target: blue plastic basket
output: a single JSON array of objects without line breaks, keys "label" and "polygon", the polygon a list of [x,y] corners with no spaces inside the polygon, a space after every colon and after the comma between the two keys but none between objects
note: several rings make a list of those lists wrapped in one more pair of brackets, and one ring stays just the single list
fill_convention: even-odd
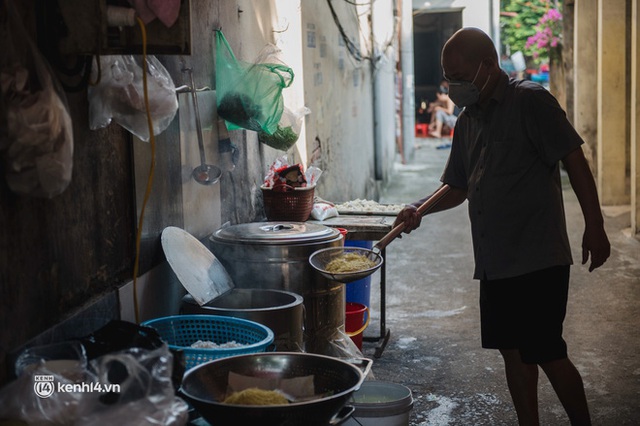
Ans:
[{"label": "blue plastic basket", "polygon": [[[214,315],[182,315],[163,317],[143,322],[142,325],[151,327],[157,330],[162,340],[166,342],[171,349],[183,351],[186,369],[188,369],[215,359],[237,355],[263,352],[274,342],[274,334],[271,329],[257,322],[239,318]],[[220,345],[233,341],[244,346],[229,348],[192,348],[191,345],[199,340],[213,342]]]}]

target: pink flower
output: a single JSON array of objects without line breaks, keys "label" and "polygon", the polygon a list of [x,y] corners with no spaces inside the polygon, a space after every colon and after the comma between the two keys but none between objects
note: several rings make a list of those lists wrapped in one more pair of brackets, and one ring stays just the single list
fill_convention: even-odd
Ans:
[{"label": "pink flower", "polygon": [[545,15],[548,19],[554,21],[558,21],[562,20],[562,14],[556,9],[550,9]]},{"label": "pink flower", "polygon": [[[539,20],[534,28],[536,32],[526,40],[525,50],[536,60],[542,56],[546,56],[548,49],[557,47],[561,43],[562,19],[562,14],[556,9],[550,8]],[[549,0],[544,2],[549,5]]]}]

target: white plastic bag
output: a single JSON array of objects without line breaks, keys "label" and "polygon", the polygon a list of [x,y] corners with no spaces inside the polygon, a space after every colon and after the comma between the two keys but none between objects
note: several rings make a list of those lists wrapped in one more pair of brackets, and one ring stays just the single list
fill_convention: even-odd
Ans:
[{"label": "white plastic bag", "polygon": [[[172,379],[173,356],[165,343],[157,349],[146,349],[135,347],[105,354],[94,359],[87,366],[84,349],[79,351],[76,341],[34,348],[26,351],[16,366],[18,378],[0,389],[0,420],[22,421],[34,426],[83,425],[106,425],[129,426],[149,425],[184,426],[188,420],[188,405],[175,394]],[[63,349],[69,359],[51,359],[63,355]]]},{"label": "white plastic bag", "polygon": [[171,379],[173,359],[167,345],[161,347],[153,350],[138,348],[132,348],[104,355],[90,362],[92,371],[100,383],[120,385],[119,391],[111,394],[109,398],[94,392],[85,394],[79,409],[76,424],[89,425],[99,424],[125,426],[151,425],[182,426],[188,422],[188,405],[175,394]]},{"label": "white plastic bag", "polygon": [[[100,81],[94,86],[89,86],[88,97],[90,106],[89,111],[89,127],[93,130],[106,127],[113,120],[139,138],[144,141],[148,141],[150,137],[149,133],[145,101],[144,97],[142,57],[131,55],[100,56],[100,64],[101,74]],[[148,73],[147,77],[149,108],[153,124],[153,134],[157,135],[163,132],[175,117],[178,107],[178,102],[174,83],[165,67],[158,61],[156,56],[147,56]],[[92,78],[94,82],[98,78],[97,66],[94,62],[92,69]]]},{"label": "white plastic bag", "polygon": [[73,160],[73,129],[65,94],[46,61],[30,38],[11,2],[7,2],[7,25],[0,25],[0,109],[2,117],[0,123],[6,119],[6,126],[2,124],[0,131],[0,153],[6,166],[5,176],[10,189],[16,193],[38,197],[51,198],[63,192],[71,181]]},{"label": "white plastic bag", "polygon": [[[9,383],[0,389],[0,419],[15,422],[21,421],[32,426],[47,426],[72,425],[79,407],[83,398],[83,393],[77,392],[57,392],[55,387],[71,385],[73,382],[57,372],[49,370],[45,364],[41,363],[29,371],[22,374],[15,380]],[[48,380],[39,380],[44,377]]]},{"label": "white plastic bag", "polygon": [[282,116],[275,131],[271,134],[264,131],[258,132],[258,138],[260,142],[278,150],[287,151],[295,144],[299,137],[304,117],[312,111],[308,107],[303,107],[294,112],[285,106]]},{"label": "white plastic bag", "polygon": [[322,221],[329,218],[333,217],[337,217],[339,214],[336,208],[333,204],[326,202],[315,202],[311,212],[311,216],[313,219]]}]

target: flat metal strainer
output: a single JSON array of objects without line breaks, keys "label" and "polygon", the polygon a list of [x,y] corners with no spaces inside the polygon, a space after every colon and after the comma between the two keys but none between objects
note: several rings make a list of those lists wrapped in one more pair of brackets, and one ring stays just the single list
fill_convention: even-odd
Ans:
[{"label": "flat metal strainer", "polygon": [[[317,250],[309,256],[309,264],[326,278],[332,280],[344,283],[347,283],[364,278],[374,273],[383,263],[383,259],[380,253],[384,248],[402,233],[405,227],[404,223],[401,223],[396,226],[374,245],[372,249],[368,249],[355,247],[334,247]],[[349,253],[357,253],[362,255],[375,262],[375,265],[367,269],[341,273],[334,273],[326,270],[327,264],[332,260]],[[417,211],[420,215],[424,215],[429,211],[448,193],[451,188],[445,183],[422,204],[418,207]]]},{"label": "flat metal strainer", "polygon": [[[320,273],[326,278],[335,281],[346,283],[365,278],[373,273],[383,265],[383,257],[378,253],[368,249],[355,247],[331,247],[317,250],[310,256],[309,261],[312,267]],[[347,272],[339,273],[330,272],[325,269],[329,262],[348,253],[355,253],[366,257],[375,262],[375,265],[366,269],[353,272]]]}]

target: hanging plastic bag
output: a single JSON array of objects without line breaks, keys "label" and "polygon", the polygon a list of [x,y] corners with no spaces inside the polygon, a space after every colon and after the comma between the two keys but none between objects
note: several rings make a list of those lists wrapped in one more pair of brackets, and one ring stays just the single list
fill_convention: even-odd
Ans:
[{"label": "hanging plastic bag", "polygon": [[[126,55],[113,55],[111,56],[100,56],[100,81],[94,86],[90,86],[88,91],[89,107],[89,127],[93,130],[106,127],[113,120],[143,141],[148,141],[150,137],[149,133],[144,93],[143,80],[142,56]],[[171,77],[168,72],[155,56],[151,55],[147,57],[147,77],[149,108],[153,124],[153,134],[157,135],[163,132],[175,117],[178,107],[178,103],[175,86]],[[98,66],[94,63],[92,70],[92,78],[94,82],[98,77]]]},{"label": "hanging plastic bag", "polygon": [[294,76],[293,70],[279,60],[277,47],[273,45],[267,45],[254,63],[250,63],[237,60],[221,30],[215,30],[216,48],[215,58],[217,102],[218,114],[227,121],[229,130],[242,128],[259,132],[263,131],[269,134],[275,132],[282,115],[284,107],[282,95],[282,90],[292,84]]},{"label": "hanging plastic bag", "polygon": [[7,12],[6,17],[6,25],[0,25],[0,145],[0,154],[5,165],[5,175],[9,188],[15,193],[38,197],[51,198],[63,192],[71,181],[73,161],[73,129],[65,94],[45,59],[30,38],[24,27],[12,2],[5,2]]},{"label": "hanging plastic bag", "polygon": [[295,144],[299,137],[304,117],[312,111],[306,107],[304,107],[295,112],[285,106],[281,119],[278,124],[276,129],[272,134],[262,131],[258,133],[258,137],[259,141],[275,149],[286,151],[292,147]]}]

